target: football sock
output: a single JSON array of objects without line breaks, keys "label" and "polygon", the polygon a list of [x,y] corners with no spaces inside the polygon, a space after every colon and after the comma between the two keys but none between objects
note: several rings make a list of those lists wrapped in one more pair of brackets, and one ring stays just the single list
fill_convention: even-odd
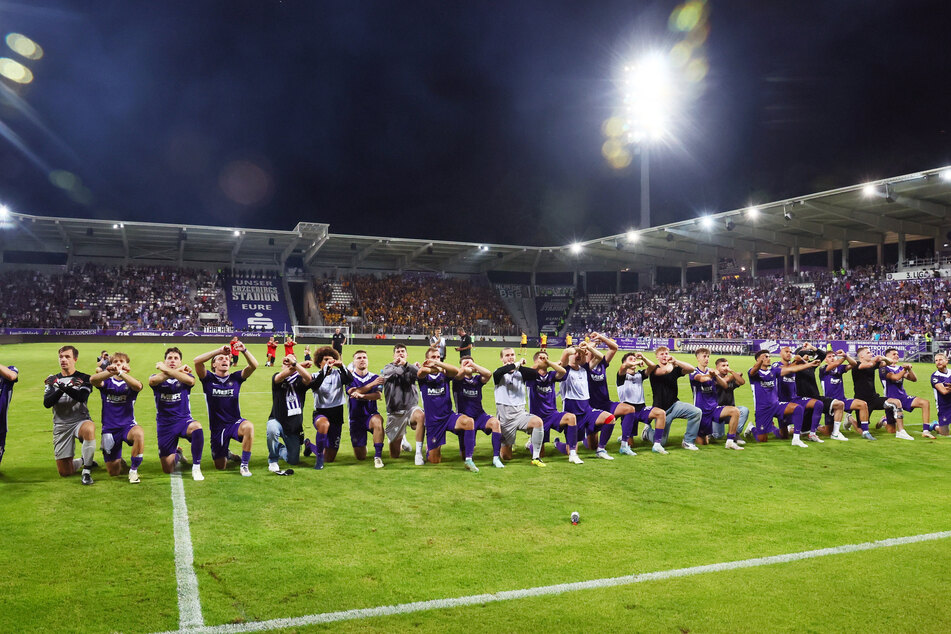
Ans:
[{"label": "football sock", "polygon": [[82,440],[82,462],[85,469],[90,469],[94,460],[96,444],[95,446],[95,440]]},{"label": "football sock", "polygon": [[491,437],[492,447],[493,451],[493,455],[496,457],[500,456],[500,452],[502,444],[502,434],[499,432],[492,432]]},{"label": "football sock", "polygon": [[735,440],[736,438],[736,434],[727,433],[727,439],[730,440]]},{"label": "football sock", "polygon": [[325,449],[327,442],[327,436],[325,433],[317,432],[315,438],[315,453],[320,453]]},{"label": "football sock", "polygon": [[577,450],[577,426],[567,426],[565,430],[566,442],[570,450]]},{"label": "football sock", "polygon": [[82,460],[78,458],[74,458],[73,461],[73,471],[76,472],[80,470],[83,466],[83,464]]},{"label": "football sock", "polygon": [[812,417],[810,432],[812,433],[816,433],[821,420],[823,414],[822,409],[822,402],[818,402],[813,406]]},{"label": "football sock", "polygon": [[539,458],[541,449],[544,441],[544,429],[540,425],[539,427],[533,428],[531,432],[533,460]]},{"label": "football sock", "polygon": [[627,441],[635,433],[634,428],[636,424],[635,419],[637,413],[629,413],[622,417],[621,422],[621,437],[622,441]]},{"label": "football sock", "polygon": [[416,454],[418,455],[422,455],[423,449],[423,442],[421,441],[416,441],[415,446],[416,444]]},{"label": "football sock", "polygon": [[554,443],[556,450],[563,454],[568,454],[569,449],[567,444],[556,439]]},{"label": "football sock", "polygon": [[250,463],[249,462],[251,456],[251,452],[249,451],[242,451],[241,458],[241,465],[246,466]]},{"label": "football sock", "polygon": [[131,460],[130,469],[134,470],[138,470],[138,469],[142,463],[144,458],[144,454],[137,454],[139,455],[132,456]]},{"label": "football sock", "polygon": [[203,450],[204,442],[203,429],[199,428],[192,432],[191,439],[191,446],[192,462],[193,466],[200,465]]},{"label": "football sock", "polygon": [[465,450],[465,458],[470,460],[473,456],[476,438],[476,432],[473,428],[472,430],[465,430],[463,433],[463,439]]},{"label": "football sock", "polygon": [[373,444],[374,448],[374,457],[377,458],[382,458],[383,443],[375,443]]},{"label": "football sock", "polygon": [[606,422],[602,427],[600,433],[598,445],[598,449],[604,449],[609,441],[614,430],[615,424],[612,422]]}]

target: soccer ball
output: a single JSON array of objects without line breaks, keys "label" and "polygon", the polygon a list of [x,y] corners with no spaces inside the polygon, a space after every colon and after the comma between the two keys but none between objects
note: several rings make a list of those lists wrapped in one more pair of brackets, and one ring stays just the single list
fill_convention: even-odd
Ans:
[{"label": "soccer ball", "polygon": [[580,517],[579,513],[577,511],[573,512],[572,512],[570,517],[572,525],[576,525],[580,522]]}]

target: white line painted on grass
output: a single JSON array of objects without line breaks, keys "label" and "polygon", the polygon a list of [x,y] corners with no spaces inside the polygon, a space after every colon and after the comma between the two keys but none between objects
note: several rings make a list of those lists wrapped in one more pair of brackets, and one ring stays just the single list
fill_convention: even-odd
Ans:
[{"label": "white line painted on grass", "polygon": [[173,504],[173,519],[175,550],[175,561],[179,614],[179,628],[192,631],[204,625],[198,590],[198,584],[193,563],[193,550],[182,476],[180,472],[176,471],[171,474],[171,496]]},{"label": "white line painted on grass", "polygon": [[638,583],[777,564],[821,557],[943,539],[951,537],[951,531],[945,531],[827,548],[808,551],[632,575],[485,594],[416,602],[387,606],[315,614],[301,617],[275,619],[257,622],[202,627],[188,631],[209,634],[232,634],[246,632],[256,632],[343,621],[404,614],[543,596],[557,595],[569,592],[629,585]]}]

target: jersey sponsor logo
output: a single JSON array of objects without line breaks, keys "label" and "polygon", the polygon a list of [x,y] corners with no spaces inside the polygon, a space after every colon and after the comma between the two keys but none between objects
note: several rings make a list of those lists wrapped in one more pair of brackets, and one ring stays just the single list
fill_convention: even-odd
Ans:
[{"label": "jersey sponsor logo", "polygon": [[427,387],[427,395],[432,397],[433,396],[441,396],[445,394],[445,389],[444,385],[439,387]]},{"label": "jersey sponsor logo", "polygon": [[109,403],[123,403],[127,402],[128,398],[128,394],[117,394],[111,393],[106,395],[106,401]]},{"label": "jersey sponsor logo", "polygon": [[473,399],[479,398],[480,394],[478,390],[474,389],[462,389],[462,393],[465,397]]},{"label": "jersey sponsor logo", "polygon": [[217,397],[234,397],[234,388],[229,389],[213,387],[211,395]]},{"label": "jersey sponsor logo", "polygon": [[162,393],[160,396],[160,400],[164,402],[177,402],[181,401],[182,397],[181,391],[174,393]]}]

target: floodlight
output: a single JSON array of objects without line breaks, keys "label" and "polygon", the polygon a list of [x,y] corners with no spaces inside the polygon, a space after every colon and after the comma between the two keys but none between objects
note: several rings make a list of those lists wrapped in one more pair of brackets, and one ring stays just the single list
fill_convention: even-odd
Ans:
[{"label": "floodlight", "polygon": [[750,220],[755,219],[759,216],[760,212],[760,210],[756,207],[750,207],[747,211],[747,215]]},{"label": "floodlight", "polygon": [[701,217],[700,223],[703,228],[707,230],[711,230],[715,224],[711,216],[706,215]]},{"label": "floodlight", "polygon": [[877,188],[871,184],[867,184],[862,188],[862,192],[865,197],[871,197],[875,196],[877,192]]},{"label": "floodlight", "polygon": [[569,246],[570,250],[573,254],[578,254],[582,251],[582,247],[580,243],[576,242],[574,243],[573,243]]},{"label": "floodlight", "polygon": [[638,237],[639,237],[637,233],[637,232],[632,229],[627,231],[626,236],[627,240],[632,243],[637,241]]},{"label": "floodlight", "polygon": [[9,217],[10,213],[9,208],[5,205],[0,205],[0,220],[5,220]]}]

